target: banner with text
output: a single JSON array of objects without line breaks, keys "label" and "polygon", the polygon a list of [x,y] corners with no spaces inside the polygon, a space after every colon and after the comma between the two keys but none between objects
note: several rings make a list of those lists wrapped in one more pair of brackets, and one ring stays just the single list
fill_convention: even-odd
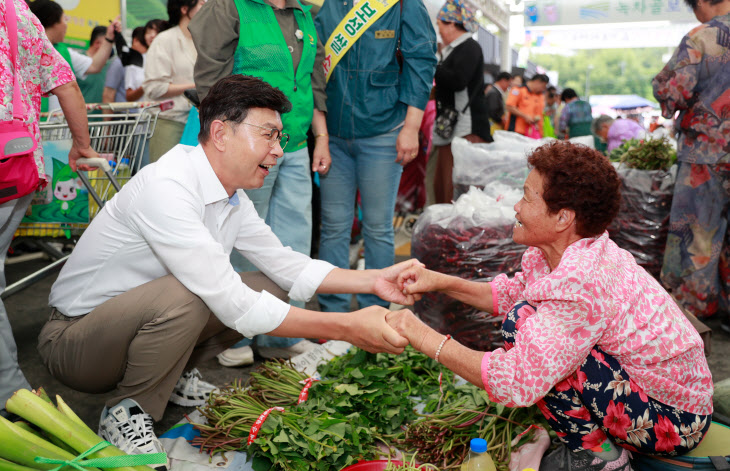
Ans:
[{"label": "banner with text", "polygon": [[619,48],[676,47],[684,36],[699,24],[695,23],[675,24],[659,27],[647,27],[635,28],[628,25],[624,27],[595,27],[563,29],[526,29],[525,34],[525,46],[530,48],[533,53],[553,53],[568,49],[604,49]]},{"label": "banner with text", "polygon": [[525,0],[525,27],[613,23],[660,21],[685,22],[697,21],[691,9],[681,0]]}]

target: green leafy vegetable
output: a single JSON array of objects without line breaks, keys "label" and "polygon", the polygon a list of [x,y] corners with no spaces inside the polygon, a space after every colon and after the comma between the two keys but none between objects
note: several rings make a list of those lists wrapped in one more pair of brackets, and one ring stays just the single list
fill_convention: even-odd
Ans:
[{"label": "green leafy vegetable", "polygon": [[610,160],[620,162],[628,167],[643,170],[667,170],[675,163],[677,158],[675,150],[670,143],[669,139],[665,137],[642,140],[631,139],[624,142],[610,153]]}]

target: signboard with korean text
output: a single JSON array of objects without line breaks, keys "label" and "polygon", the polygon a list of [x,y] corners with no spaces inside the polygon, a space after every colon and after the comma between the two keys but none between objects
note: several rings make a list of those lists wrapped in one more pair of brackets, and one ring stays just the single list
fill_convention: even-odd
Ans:
[{"label": "signboard with korean text", "polygon": [[573,27],[569,29],[560,27],[552,28],[525,29],[525,46],[529,47],[533,53],[552,53],[556,50],[575,49],[614,49],[654,47],[669,47],[674,48],[688,32],[698,25],[696,21],[692,23],[682,23],[658,26],[644,26],[637,28],[627,25],[622,25],[615,27]]}]

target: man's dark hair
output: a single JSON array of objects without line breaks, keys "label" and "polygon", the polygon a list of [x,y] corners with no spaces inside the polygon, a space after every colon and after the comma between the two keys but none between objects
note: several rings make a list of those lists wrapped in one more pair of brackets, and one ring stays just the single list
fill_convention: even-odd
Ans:
[{"label": "man's dark hair", "polygon": [[39,20],[44,28],[51,27],[61,21],[64,14],[63,8],[57,3],[52,0],[36,0],[28,3],[30,10]]},{"label": "man's dark hair", "polygon": [[512,79],[512,75],[508,72],[504,71],[498,74],[496,79],[495,82],[497,81],[504,80],[510,80]]},{"label": "man's dark hair", "polygon": [[90,38],[90,42],[89,45],[91,46],[100,36],[104,36],[106,35],[107,27],[99,25],[93,28]]},{"label": "man's dark hair", "polygon": [[194,8],[197,4],[199,0],[168,0],[167,4],[167,8],[170,26],[176,26],[179,24],[182,17],[182,13],[181,9],[184,7],[187,7],[189,11]]},{"label": "man's dark hair", "polygon": [[561,101],[565,102],[574,98],[577,98],[578,96],[575,90],[571,88],[568,88],[564,89],[561,95]]},{"label": "man's dark hair", "polygon": [[198,137],[199,143],[206,143],[209,138],[211,124],[215,120],[228,120],[238,124],[244,121],[247,116],[249,109],[256,108],[271,109],[281,114],[289,112],[293,106],[283,92],[258,78],[240,74],[234,74],[221,79],[213,85],[199,106],[200,132]]},{"label": "man's dark hair", "polygon": [[[684,0],[687,5],[688,6],[694,10],[697,8],[698,4],[698,0]],[[726,0],[706,0],[712,5],[716,5],[721,3]]]},{"label": "man's dark hair", "polygon": [[540,81],[547,84],[549,83],[549,78],[547,75],[543,74],[536,74],[529,80],[535,80]]},{"label": "man's dark hair", "polygon": [[143,26],[138,26],[133,30],[132,35],[132,40],[137,39],[140,43],[146,47],[148,47],[145,40],[145,36],[146,28]]}]

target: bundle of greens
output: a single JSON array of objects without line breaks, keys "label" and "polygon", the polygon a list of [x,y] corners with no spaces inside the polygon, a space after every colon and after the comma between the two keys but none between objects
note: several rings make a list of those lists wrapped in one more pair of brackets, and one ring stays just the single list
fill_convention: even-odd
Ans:
[{"label": "bundle of greens", "polygon": [[[491,404],[485,392],[470,384],[455,386],[453,372],[408,346],[402,355],[371,354],[353,347],[348,353],[320,366],[318,371],[323,379],[312,384],[307,401],[299,403],[300,392],[307,378],[285,362],[270,362],[254,373],[246,387],[239,383],[212,395],[207,405],[200,410],[209,423],[196,425],[202,435],[193,442],[209,453],[231,450],[245,450],[253,460],[254,470],[338,470],[359,460],[369,460],[392,451],[390,445],[418,455],[420,461],[434,463],[447,469],[459,466],[466,455],[470,438],[481,437],[505,449],[502,453],[491,452],[501,469],[506,469],[512,436],[538,420],[537,408],[517,410]],[[248,445],[249,433],[256,421],[268,411],[269,416],[259,425],[256,438]],[[269,411],[274,405],[284,409]]]},{"label": "bundle of greens", "polygon": [[668,170],[677,160],[676,150],[672,146],[667,136],[659,138],[652,138],[643,140],[631,139],[624,142],[618,147],[611,151],[609,158],[613,161],[620,162],[628,167],[643,170]]},{"label": "bundle of greens", "polygon": [[340,469],[350,464],[359,456],[373,456],[376,450],[371,432],[362,425],[355,413],[347,417],[334,414],[334,410],[329,410],[315,406],[314,402],[272,411],[261,425],[256,439],[249,447],[247,443],[252,426],[271,407],[254,396],[258,394],[253,388],[245,388],[240,382],[211,395],[207,405],[199,410],[207,419],[208,424],[194,424],[202,435],[193,440],[193,445],[200,446],[201,450],[212,454],[220,451],[245,450],[254,459],[253,466],[256,470],[280,469],[287,470],[321,470]]},{"label": "bundle of greens", "polygon": [[453,386],[454,376],[451,371],[409,346],[402,355],[396,356],[388,354],[373,354],[354,348],[347,354],[333,359],[329,362],[320,366],[318,370],[321,376],[328,379],[314,384],[311,393],[312,397],[344,414],[357,410],[361,413],[368,426],[375,429],[381,437],[390,437],[401,432],[401,426],[418,418],[414,409],[417,402],[426,403],[425,411],[434,411],[439,399],[439,374],[442,374],[442,385],[447,388]]},{"label": "bundle of greens", "polygon": [[[485,439],[489,445],[489,451],[498,469],[507,470],[512,448],[511,442],[513,437],[527,431],[530,425],[537,424],[547,425],[537,407],[521,408],[510,408],[490,402],[486,392],[470,384],[463,384],[454,388],[447,393],[442,406],[435,412],[421,415],[419,419],[408,426],[397,442],[398,448],[417,453],[420,459],[437,465],[442,469],[451,469],[458,468],[468,455],[470,439],[479,437]],[[532,437],[529,433],[522,436],[515,448],[529,441]]]}]

